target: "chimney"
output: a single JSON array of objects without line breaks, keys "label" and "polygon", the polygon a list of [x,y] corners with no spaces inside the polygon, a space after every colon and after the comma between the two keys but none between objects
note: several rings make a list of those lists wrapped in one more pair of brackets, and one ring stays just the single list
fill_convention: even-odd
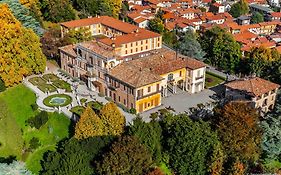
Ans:
[{"label": "chimney", "polygon": [[133,32],[138,33],[139,31],[139,29],[138,28]]},{"label": "chimney", "polygon": [[92,18],[92,16],[88,16],[88,18]]},{"label": "chimney", "polygon": [[116,46],[114,42],[111,44],[111,47],[115,48],[115,46]]}]

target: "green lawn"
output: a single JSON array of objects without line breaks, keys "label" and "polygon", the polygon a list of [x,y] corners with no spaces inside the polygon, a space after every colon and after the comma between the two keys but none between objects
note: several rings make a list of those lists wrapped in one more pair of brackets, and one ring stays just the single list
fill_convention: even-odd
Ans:
[{"label": "green lawn", "polygon": [[[18,159],[26,161],[27,166],[33,173],[38,174],[38,171],[41,169],[40,160],[42,160],[43,154],[48,150],[53,150],[57,142],[69,136],[69,129],[70,121],[67,117],[62,114],[54,113],[49,113],[49,118],[48,122],[39,129],[32,128],[25,123],[28,118],[33,117],[39,112],[37,111],[32,111],[31,104],[35,103],[36,98],[34,93],[22,84],[6,90],[6,91],[0,94],[0,100],[3,100],[7,105],[11,116],[8,121],[4,122],[0,122],[0,142],[3,146],[0,147],[0,157],[6,157],[10,155],[16,155]],[[38,138],[42,146],[31,152],[21,155],[23,147],[28,148],[29,146],[29,141],[34,137]],[[26,142],[24,146],[19,142],[24,142],[22,141]],[[22,129],[22,133],[18,132]],[[1,128],[4,132],[1,132]]]},{"label": "green lawn", "polygon": [[218,85],[225,81],[225,80],[224,78],[208,72],[206,72],[205,80],[205,84],[206,88],[210,88]]}]

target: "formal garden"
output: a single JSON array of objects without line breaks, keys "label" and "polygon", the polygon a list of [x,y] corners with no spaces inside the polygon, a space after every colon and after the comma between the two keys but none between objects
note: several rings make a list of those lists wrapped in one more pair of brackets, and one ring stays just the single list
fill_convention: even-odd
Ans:
[{"label": "formal garden", "polygon": [[0,94],[0,112],[1,116],[0,129],[0,157],[5,157],[9,156],[12,158],[14,157],[19,160],[26,162],[27,168],[36,174],[41,170],[41,166],[40,162],[43,158],[44,153],[50,150],[55,150],[57,142],[69,136],[70,121],[64,114],[60,114],[56,112],[52,113],[38,110],[38,106],[36,104],[36,95],[28,88],[21,84],[11,88]]},{"label": "formal garden", "polygon": [[45,74],[40,77],[34,77],[29,79],[30,84],[31,83],[43,92],[45,93],[50,92],[50,93],[53,92],[57,91],[57,89],[62,89],[66,91],[64,92],[72,92],[70,84],[56,76],[57,75],[51,74]]},{"label": "formal garden", "polygon": [[211,72],[206,72],[205,79],[205,87],[208,88],[214,87],[222,83],[226,80],[225,78]]}]

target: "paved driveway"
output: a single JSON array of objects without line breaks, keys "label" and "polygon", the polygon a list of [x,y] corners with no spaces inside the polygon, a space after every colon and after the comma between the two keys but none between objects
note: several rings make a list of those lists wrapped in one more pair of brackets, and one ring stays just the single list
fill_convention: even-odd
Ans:
[{"label": "paved driveway", "polygon": [[198,103],[199,104],[202,103],[204,104],[208,102],[215,101],[209,97],[214,94],[216,93],[214,91],[209,89],[205,89],[205,90],[199,93],[194,94],[190,94],[186,92],[181,92],[178,94],[174,94],[170,96],[163,98],[162,99],[162,105],[158,107],[142,113],[140,115],[143,117],[144,121],[149,121],[150,119],[149,117],[151,113],[156,112],[160,109],[167,107],[171,107],[174,108],[177,113],[182,113],[192,107],[196,107]]}]

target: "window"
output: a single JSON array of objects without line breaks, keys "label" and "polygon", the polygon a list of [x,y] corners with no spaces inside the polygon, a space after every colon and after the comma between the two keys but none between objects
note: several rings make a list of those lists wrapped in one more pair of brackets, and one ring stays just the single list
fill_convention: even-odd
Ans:
[{"label": "window", "polygon": [[133,49],[131,49],[131,53],[133,53]]},{"label": "window", "polygon": [[133,43],[131,43],[131,47],[133,47]]},{"label": "window", "polygon": [[119,95],[118,100],[120,103],[120,97]]},{"label": "window", "polygon": [[138,46],[138,42],[136,42],[136,46]]},{"label": "window", "polygon": [[151,87],[149,86],[148,88],[148,92],[151,92]]},{"label": "window", "polygon": [[146,45],[148,42],[148,40],[146,40]]},{"label": "window", "polygon": [[138,48],[136,48],[136,52],[138,52]]},{"label": "window", "polygon": [[125,54],[128,54],[128,52],[129,51],[125,50]]},{"label": "window", "polygon": [[101,67],[101,61],[99,59],[97,63],[99,64],[97,65]]},{"label": "window", "polygon": [[179,74],[180,78],[182,75],[182,71],[180,71]]},{"label": "window", "polygon": [[127,48],[127,44],[125,44],[125,48]]},{"label": "window", "polygon": [[143,49],[143,47],[141,47],[141,52]]},{"label": "window", "polygon": [[124,105],[126,105],[126,100],[124,98]]},{"label": "window", "polygon": [[158,91],[159,91],[160,85],[158,83],[156,88],[157,90]]},{"label": "window", "polygon": [[146,46],[146,51],[148,48],[148,46]]},{"label": "window", "polygon": [[78,49],[78,53],[81,58],[82,56],[82,50],[80,49]]},{"label": "window", "polygon": [[141,46],[143,43],[143,41],[141,41]]},{"label": "window", "polygon": [[168,81],[172,81],[173,79],[173,74],[169,74],[168,77]]}]

